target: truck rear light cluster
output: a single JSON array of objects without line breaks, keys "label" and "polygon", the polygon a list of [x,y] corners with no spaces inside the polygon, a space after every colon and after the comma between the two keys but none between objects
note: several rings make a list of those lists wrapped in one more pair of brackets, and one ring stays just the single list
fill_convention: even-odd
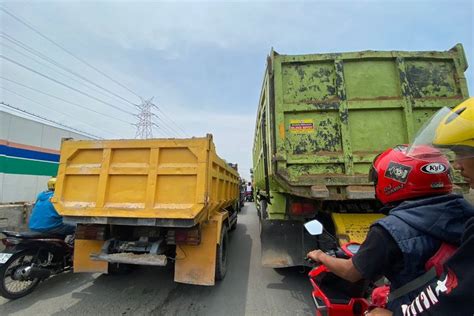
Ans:
[{"label": "truck rear light cluster", "polygon": [[76,229],[75,235],[75,239],[96,240],[105,240],[106,234],[106,226],[100,225],[78,225]]},{"label": "truck rear light cluster", "polygon": [[194,228],[190,229],[183,229],[169,230],[167,233],[167,235],[166,239],[168,244],[180,244],[199,245],[201,240],[201,233],[199,228]]},{"label": "truck rear light cluster", "polygon": [[301,216],[311,214],[315,212],[316,211],[316,207],[313,203],[307,202],[303,202],[300,201],[296,202],[292,202],[290,205],[290,213],[293,215],[297,216]]}]

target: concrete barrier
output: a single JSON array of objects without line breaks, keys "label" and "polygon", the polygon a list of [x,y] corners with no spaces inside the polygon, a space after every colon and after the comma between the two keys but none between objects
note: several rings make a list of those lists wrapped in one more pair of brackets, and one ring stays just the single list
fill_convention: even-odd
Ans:
[{"label": "concrete barrier", "polygon": [[[0,230],[8,230],[17,231],[28,230],[27,226],[28,220],[32,210],[33,204],[31,203],[23,203],[19,204],[8,204],[0,205]],[[0,243],[0,251],[4,249],[4,245]],[[4,238],[3,234],[0,234],[0,238]]]},{"label": "concrete barrier", "polygon": [[4,229],[13,230],[20,230],[27,229],[27,225],[29,216],[30,216],[33,204],[29,203],[24,203],[20,204],[10,204],[0,205],[0,230],[6,230]]}]

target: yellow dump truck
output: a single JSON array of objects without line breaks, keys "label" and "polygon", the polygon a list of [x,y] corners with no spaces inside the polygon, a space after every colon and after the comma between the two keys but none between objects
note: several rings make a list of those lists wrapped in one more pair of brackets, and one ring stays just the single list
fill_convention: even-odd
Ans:
[{"label": "yellow dump truck", "polygon": [[203,138],[131,140],[90,140],[84,141],[66,140],[62,142],[60,160],[55,194],[52,200],[57,210],[64,218],[65,222],[77,224],[74,254],[74,272],[99,272],[108,273],[110,269],[130,264],[164,266],[170,260],[175,262],[175,282],[203,285],[214,285],[215,281],[224,278],[226,270],[228,233],[236,227],[239,204],[239,175],[235,165],[229,164],[217,156],[211,134]]}]

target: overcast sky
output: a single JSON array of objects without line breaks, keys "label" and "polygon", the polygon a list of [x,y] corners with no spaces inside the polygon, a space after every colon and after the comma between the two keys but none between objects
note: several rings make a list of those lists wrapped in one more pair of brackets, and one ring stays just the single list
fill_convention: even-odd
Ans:
[{"label": "overcast sky", "polygon": [[[0,100],[23,109],[104,138],[134,138],[136,118],[125,112],[138,113],[130,103],[140,103],[137,95],[147,98],[153,97],[160,109],[156,123],[162,127],[154,130],[154,136],[176,137],[184,131],[189,136],[202,136],[212,132],[220,156],[230,162],[238,162],[242,177],[248,178],[257,105],[267,56],[271,48],[283,54],[338,52],[365,50],[448,50],[458,42],[464,45],[468,61],[473,65],[466,73],[470,91],[474,91],[473,1],[332,1],[190,1],[186,2],[128,1],[46,1],[2,2],[2,6],[40,32],[116,81],[112,81],[65,52],[1,10],[1,54],[12,61],[0,59],[1,76],[17,83],[0,78]],[[54,62],[100,86],[92,86],[31,53],[31,49]],[[63,99],[68,103],[19,85],[24,85]],[[87,93],[87,97],[59,83]],[[114,92],[114,98],[101,88]]]}]

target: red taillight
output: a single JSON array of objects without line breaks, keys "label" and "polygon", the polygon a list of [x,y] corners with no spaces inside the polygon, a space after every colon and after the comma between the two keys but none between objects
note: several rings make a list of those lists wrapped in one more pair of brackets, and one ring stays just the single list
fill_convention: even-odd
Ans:
[{"label": "red taillight", "polygon": [[316,211],[316,207],[313,203],[303,202],[293,202],[295,203],[291,203],[290,210],[291,214],[296,216],[300,216],[310,214],[315,212]]},{"label": "red taillight", "polygon": [[82,224],[77,226],[75,233],[75,239],[99,240],[105,240],[106,235],[105,237],[106,226],[104,225],[82,225]]},{"label": "red taillight", "polygon": [[188,237],[188,231],[184,230],[177,230],[179,231],[175,231],[175,243],[185,243]]},{"label": "red taillight", "polygon": [[199,245],[201,240],[201,237],[200,230],[197,228],[193,229],[181,229],[171,230],[167,232],[167,243],[170,244],[180,244]]}]

